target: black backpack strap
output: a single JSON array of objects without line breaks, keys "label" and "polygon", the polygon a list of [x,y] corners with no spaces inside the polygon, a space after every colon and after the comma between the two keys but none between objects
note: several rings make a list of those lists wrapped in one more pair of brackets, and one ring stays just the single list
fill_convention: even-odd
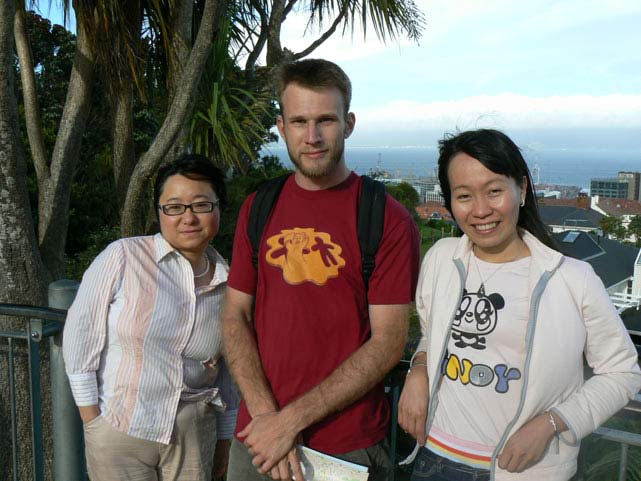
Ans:
[{"label": "black backpack strap", "polygon": [[289,173],[267,181],[258,189],[251,208],[247,228],[248,234],[252,248],[252,263],[256,268],[258,265],[258,253],[264,229],[274,206],[286,181],[291,174]]},{"label": "black backpack strap", "polygon": [[358,236],[361,252],[363,277],[366,291],[369,285],[369,280],[375,268],[375,257],[383,234],[385,214],[386,192],[384,184],[367,176],[361,176],[362,180],[362,191],[359,205],[357,226],[358,230]]}]

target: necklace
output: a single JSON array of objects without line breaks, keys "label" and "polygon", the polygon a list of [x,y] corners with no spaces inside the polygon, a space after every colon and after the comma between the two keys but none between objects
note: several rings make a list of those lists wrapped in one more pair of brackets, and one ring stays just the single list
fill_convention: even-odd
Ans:
[{"label": "necklace", "polygon": [[196,274],[194,273],[193,277],[196,279],[205,276],[208,272],[210,268],[210,262],[208,256],[205,255],[204,257],[205,259],[206,265],[202,273]]},{"label": "necklace", "polygon": [[503,263],[497,268],[485,279],[483,278],[478,262],[477,258],[475,254],[473,254],[473,257],[477,272],[481,281],[480,287],[479,289],[479,293],[484,294],[485,292],[485,283],[489,281],[494,275],[504,267],[508,263]]},{"label": "necklace", "polygon": [[478,274],[481,281],[479,293],[485,294],[485,284],[498,272],[507,264],[515,261],[520,258],[520,252],[512,259],[504,262],[500,264],[500,266],[493,271],[491,273],[488,277],[484,279],[481,273],[480,267],[479,266],[477,257],[473,249],[472,254],[476,268]]}]

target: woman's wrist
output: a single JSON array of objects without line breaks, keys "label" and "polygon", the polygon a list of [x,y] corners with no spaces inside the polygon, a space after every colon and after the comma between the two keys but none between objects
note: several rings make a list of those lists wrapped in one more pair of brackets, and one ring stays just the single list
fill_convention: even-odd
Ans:
[{"label": "woman's wrist", "polygon": [[94,419],[100,415],[100,410],[98,405],[92,405],[88,406],[78,406],[80,416],[83,423],[87,424],[86,423]]},{"label": "woman's wrist", "polygon": [[427,357],[425,352],[417,352],[410,361],[410,366],[406,374],[407,376],[413,371],[424,370],[422,371],[427,372],[427,368],[428,366],[427,361]]},{"label": "woman's wrist", "polygon": [[555,417],[552,412],[548,411],[547,411],[543,413],[547,418],[548,423],[550,424],[553,430],[553,435],[554,437],[558,437],[560,433],[558,425],[556,421]]}]

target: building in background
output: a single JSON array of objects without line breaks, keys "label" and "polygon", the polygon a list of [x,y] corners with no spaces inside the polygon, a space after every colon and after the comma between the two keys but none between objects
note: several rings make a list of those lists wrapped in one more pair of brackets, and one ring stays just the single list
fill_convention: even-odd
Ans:
[{"label": "building in background", "polygon": [[641,172],[618,172],[618,178],[624,180],[628,180],[628,194],[626,198],[631,200],[635,200],[637,201],[641,200],[640,193]]},{"label": "building in background", "polygon": [[611,198],[637,200],[641,200],[640,196],[641,172],[627,172],[621,171],[616,178],[593,178],[590,182],[590,194],[592,197],[597,196],[605,198]]},{"label": "building in background", "polygon": [[437,202],[443,204],[443,199],[441,193],[440,185],[438,179],[434,177],[422,177],[418,179],[405,179],[405,181],[412,185],[419,194],[421,202]]},{"label": "building in background", "polygon": [[608,198],[627,198],[629,187],[629,181],[625,179],[613,178],[593,178],[590,182],[590,195]]}]

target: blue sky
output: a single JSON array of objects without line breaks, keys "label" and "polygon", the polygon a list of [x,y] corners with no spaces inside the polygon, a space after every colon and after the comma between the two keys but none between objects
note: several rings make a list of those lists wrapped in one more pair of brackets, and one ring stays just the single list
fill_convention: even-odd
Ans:
[{"label": "blue sky", "polygon": [[[538,146],[577,147],[586,143],[595,148],[629,148],[641,151],[641,0],[415,0],[426,16],[426,28],[418,45],[402,39],[383,44],[371,33],[364,42],[360,30],[346,37],[334,36],[311,55],[335,61],[344,68],[352,80],[354,89],[352,108],[357,117],[357,126],[350,145],[432,145],[445,131],[483,127],[500,128]],[[285,24],[283,45],[294,51],[302,50],[315,36],[313,31],[305,36],[306,16],[301,13],[289,17]]]},{"label": "blue sky", "polygon": [[[426,16],[426,27],[419,45],[403,40],[382,44],[371,36],[364,43],[359,32],[352,38],[333,38],[311,55],[336,61],[348,72],[354,85],[353,110],[357,117],[357,129],[351,142],[367,144],[427,143],[431,144],[443,131],[481,127],[493,127],[511,131],[539,132],[542,146],[554,130],[591,131],[590,140],[596,142],[593,132],[600,131],[599,142],[641,149],[641,0],[526,0],[519,2],[507,0],[416,0]],[[285,45],[297,52],[306,42],[302,17],[286,22]],[[574,146],[582,138],[570,135]]]}]

